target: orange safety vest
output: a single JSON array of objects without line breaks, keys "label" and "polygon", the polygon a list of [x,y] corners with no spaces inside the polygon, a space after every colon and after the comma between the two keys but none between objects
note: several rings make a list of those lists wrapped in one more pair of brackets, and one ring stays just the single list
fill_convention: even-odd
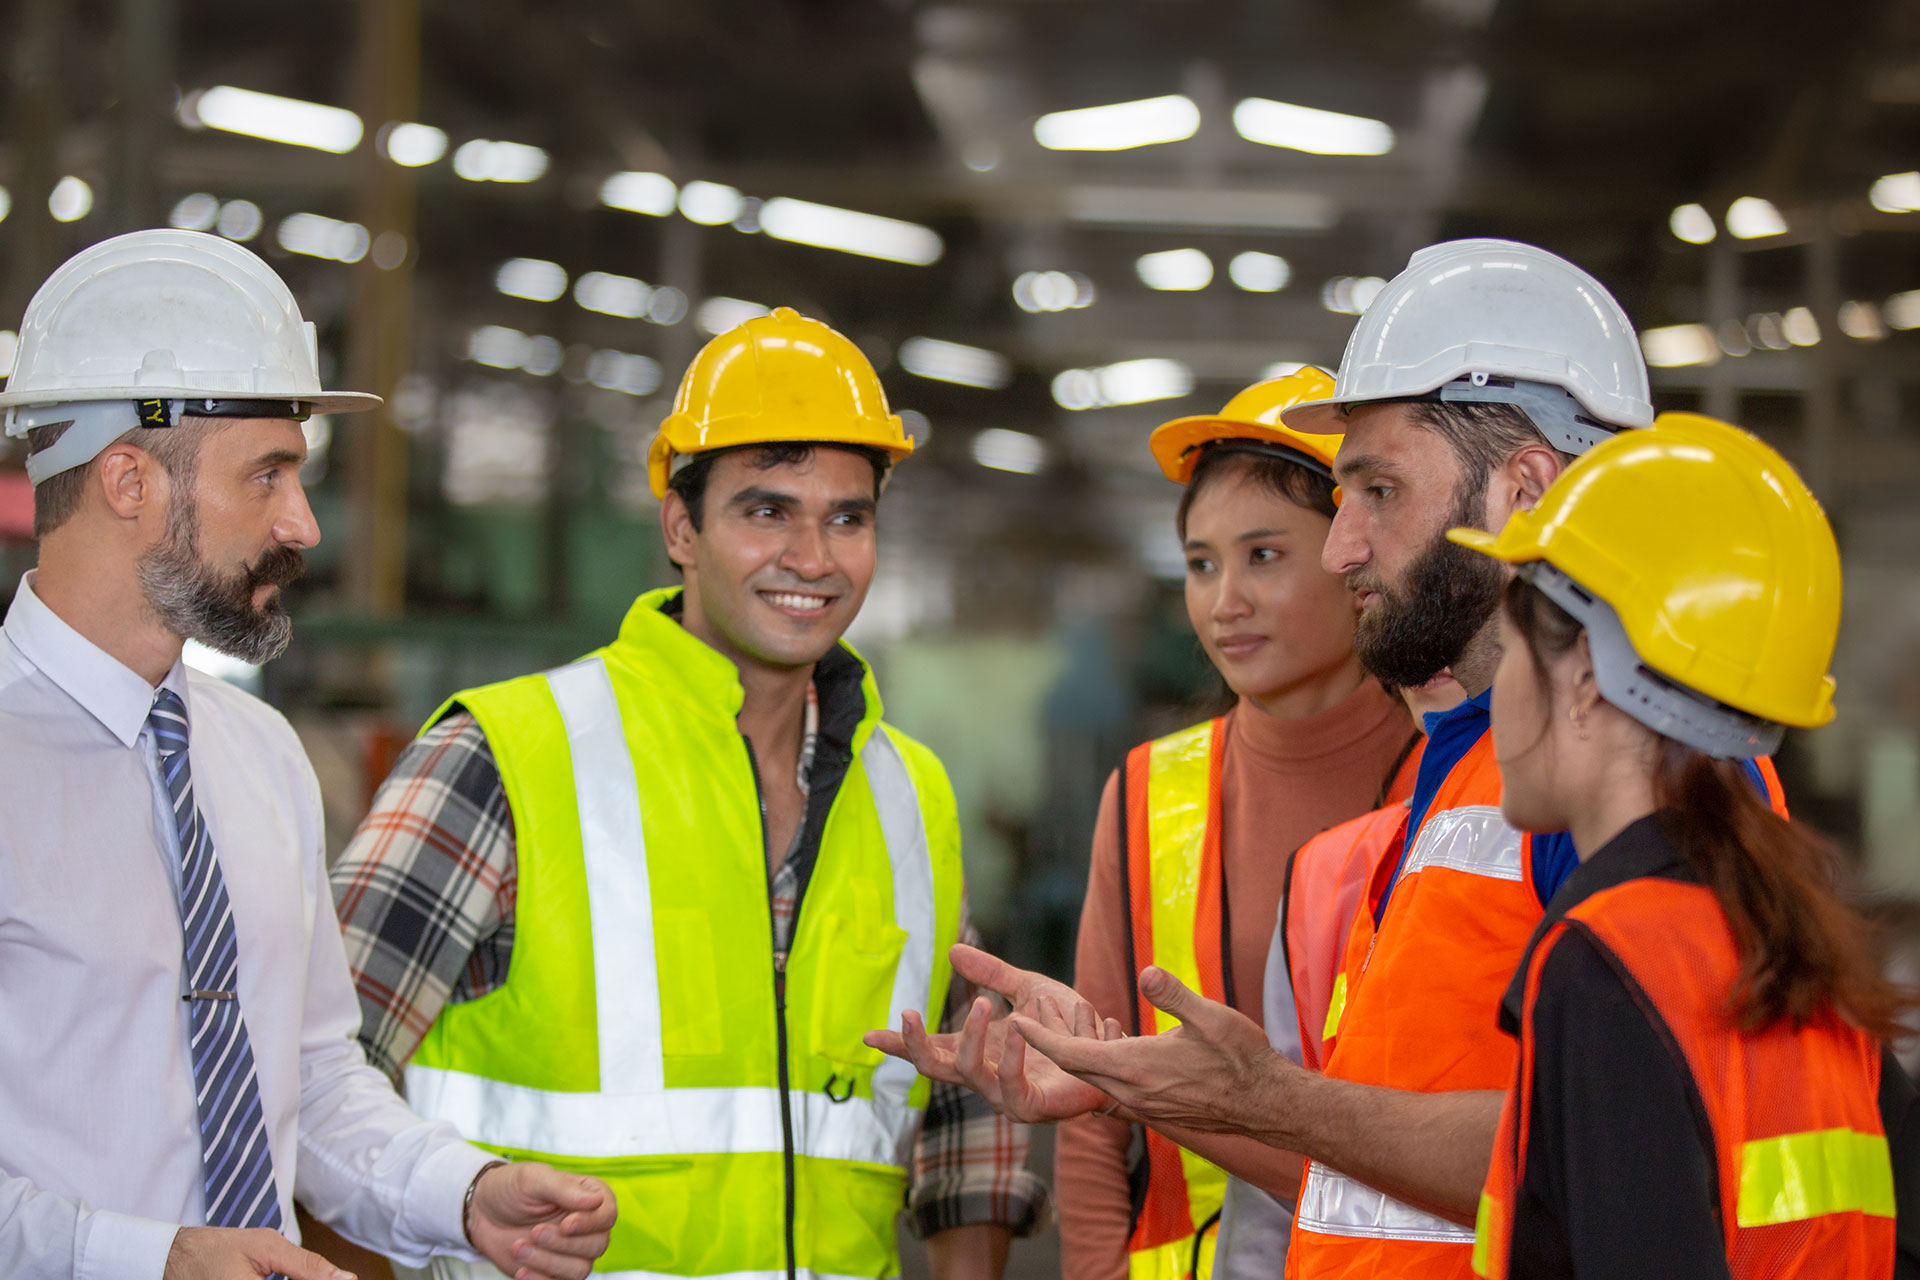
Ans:
[{"label": "orange safety vest", "polygon": [[[1498,1028],[1497,1011],[1534,929],[1544,914],[1532,876],[1531,836],[1508,825],[1499,812],[1503,791],[1490,732],[1483,732],[1442,781],[1417,832],[1412,834],[1396,886],[1394,859],[1383,858],[1353,917],[1343,969],[1347,984],[1345,1008],[1329,1019],[1323,1049],[1327,1076],[1422,1093],[1506,1089],[1513,1079],[1518,1046]],[[1288,1280],[1330,1280],[1390,1275],[1399,1280],[1466,1280],[1471,1274],[1473,1230],[1401,1202],[1317,1161],[1309,1161],[1287,1257]],[[1778,778],[1769,759],[1756,760],[1772,807],[1786,814]],[[1376,930],[1374,912],[1390,884],[1393,891]]]},{"label": "orange safety vest", "polygon": [[[1130,980],[1134,985],[1134,1034],[1153,1035],[1176,1022],[1138,994],[1137,973],[1156,964],[1211,1001],[1231,1004],[1230,940],[1220,840],[1220,777],[1225,720],[1221,717],[1136,747],[1130,752],[1120,778],[1120,880],[1129,918]],[[1216,1225],[1228,1180],[1224,1171],[1151,1128],[1145,1130],[1147,1188],[1128,1243],[1130,1280],[1203,1280],[1211,1274]]]},{"label": "orange safety vest", "polygon": [[1303,1066],[1321,1071],[1347,1001],[1349,980],[1344,965],[1345,951],[1357,909],[1382,861],[1397,863],[1408,813],[1406,803],[1396,803],[1331,828],[1301,846],[1290,863],[1280,931],[1298,1020]]},{"label": "orange safety vest", "polygon": [[1479,1276],[1504,1280],[1511,1251],[1512,1205],[1526,1158],[1533,1078],[1532,1018],[1544,961],[1563,932],[1577,927],[1630,977],[1647,1008],[1680,1047],[1709,1120],[1727,1257],[1734,1280],[1788,1275],[1813,1280],[1881,1280],[1892,1275],[1895,1250],[1895,1193],[1890,1156],[1878,1106],[1881,1054],[1876,1040],[1827,1012],[1797,1030],[1785,1017],[1758,1033],[1744,1033],[1727,1015],[1727,998],[1740,972],[1739,954],[1730,925],[1713,893],[1704,887],[1650,876],[1602,891],[1571,909],[1533,951],[1527,974],[1517,1077],[1507,1094],[1480,1213],[1472,1266]]}]

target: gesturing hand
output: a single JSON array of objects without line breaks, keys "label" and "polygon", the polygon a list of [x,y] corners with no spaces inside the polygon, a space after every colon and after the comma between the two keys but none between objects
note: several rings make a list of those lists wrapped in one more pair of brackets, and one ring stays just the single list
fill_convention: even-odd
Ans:
[{"label": "gesturing hand", "polygon": [[[927,1077],[971,1088],[1002,1114],[1030,1123],[1058,1121],[1103,1108],[1112,1101],[1104,1093],[1077,1080],[1041,1056],[1026,1053],[1026,1042],[1009,1034],[1007,1017],[993,1017],[989,1000],[976,998],[959,1033],[929,1034],[919,1013],[907,1011],[901,1031],[879,1030],[866,1034],[865,1044],[908,1061]],[[1102,1017],[1074,989],[1043,975],[1018,968],[976,948],[957,943],[950,953],[955,972],[977,986],[1004,996],[1015,1012],[1068,1036],[1083,1035],[1098,1041],[1122,1036],[1118,1023]]]},{"label": "gesturing hand", "polygon": [[593,1262],[606,1250],[617,1211],[613,1193],[602,1180],[561,1171],[539,1162],[503,1164],[483,1171],[473,1194],[468,1226],[472,1243],[489,1261],[516,1280],[586,1280]]},{"label": "gesturing hand", "polygon": [[163,1280],[254,1280],[279,1273],[289,1280],[355,1280],[351,1273],[338,1269],[321,1256],[298,1247],[275,1230],[208,1227],[183,1227],[177,1231],[163,1270]]},{"label": "gesturing hand", "polygon": [[1140,973],[1139,990],[1156,1007],[1181,1020],[1178,1028],[1158,1035],[1114,1040],[1067,1034],[1043,1019],[1016,1014],[1009,1020],[1014,1031],[1036,1051],[1089,1086],[1098,1089],[1142,1120],[1211,1132],[1246,1132],[1258,1135],[1280,1101],[1289,1073],[1301,1071],[1273,1050],[1259,1026],[1230,1007],[1202,998],[1160,968],[1148,968]]}]

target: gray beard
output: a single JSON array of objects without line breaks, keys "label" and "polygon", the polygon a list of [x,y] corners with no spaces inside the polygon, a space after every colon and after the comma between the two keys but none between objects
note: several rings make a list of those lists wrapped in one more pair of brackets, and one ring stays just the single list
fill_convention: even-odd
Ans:
[{"label": "gray beard", "polygon": [[172,633],[200,642],[221,653],[257,665],[281,655],[290,643],[292,622],[277,596],[262,608],[252,605],[253,592],[264,582],[283,583],[297,577],[302,567],[298,552],[282,547],[268,552],[258,564],[226,576],[200,560],[197,505],[183,501],[172,507],[164,539],[139,556],[135,571],[147,605]]}]

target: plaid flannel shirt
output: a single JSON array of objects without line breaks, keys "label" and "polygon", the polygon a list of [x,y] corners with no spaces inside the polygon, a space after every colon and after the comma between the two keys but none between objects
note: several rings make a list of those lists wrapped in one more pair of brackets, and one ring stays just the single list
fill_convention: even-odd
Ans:
[{"label": "plaid flannel shirt", "polygon": [[[332,887],[363,1015],[360,1040],[371,1063],[396,1078],[446,1003],[474,1000],[502,986],[508,974],[513,940],[517,869],[513,821],[500,775],[484,734],[471,716],[456,710],[405,749],[332,873]],[[999,1224],[1024,1237],[1046,1227],[1053,1217],[1046,1182],[1027,1169],[1028,1130],[994,1113],[971,1091],[935,1081],[915,1149],[907,1207],[910,1227],[918,1238],[970,1224]],[[797,884],[790,864],[784,863],[769,888],[777,931],[790,933]],[[957,1029],[977,992],[955,974],[940,1021],[943,1030]],[[979,943],[962,901],[961,939]]]}]

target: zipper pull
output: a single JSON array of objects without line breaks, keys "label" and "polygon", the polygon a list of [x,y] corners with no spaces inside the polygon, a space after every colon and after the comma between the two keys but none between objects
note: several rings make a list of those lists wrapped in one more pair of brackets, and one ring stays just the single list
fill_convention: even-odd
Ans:
[{"label": "zipper pull", "polygon": [[784,1014],[786,1007],[786,967],[789,953],[777,950],[774,954],[774,971],[776,1002],[776,1011]]}]

